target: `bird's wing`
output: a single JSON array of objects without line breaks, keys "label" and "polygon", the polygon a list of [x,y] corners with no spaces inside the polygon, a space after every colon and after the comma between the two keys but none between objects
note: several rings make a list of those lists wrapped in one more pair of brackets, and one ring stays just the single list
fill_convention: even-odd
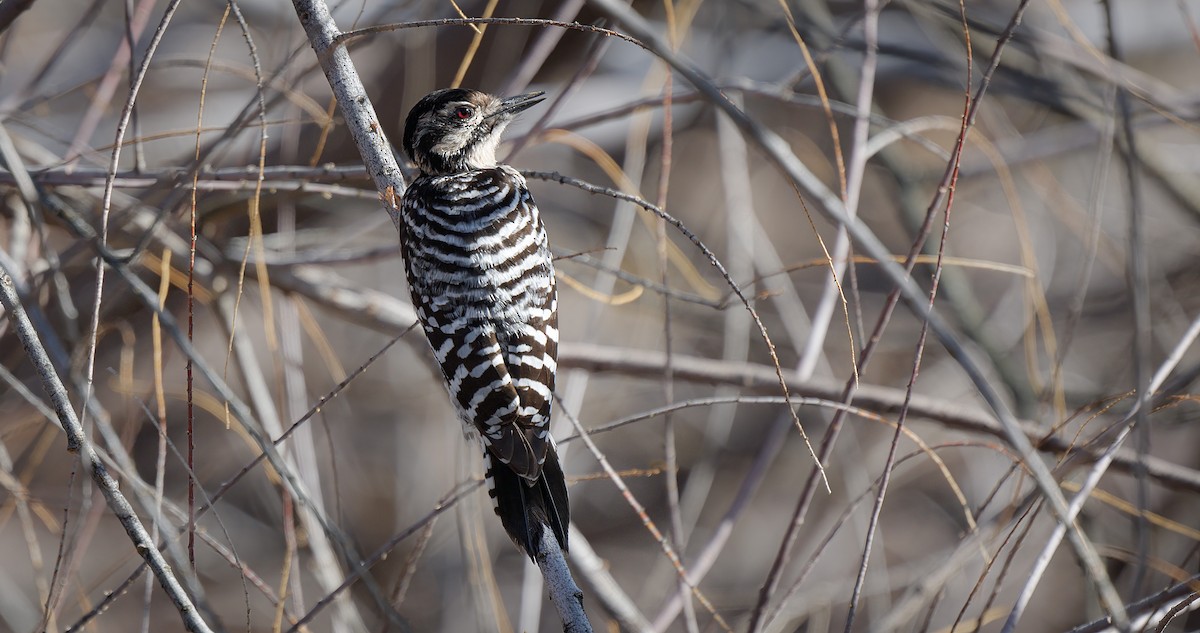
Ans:
[{"label": "bird's wing", "polygon": [[550,290],[543,313],[548,317],[532,319],[515,333],[500,332],[499,340],[504,351],[505,365],[513,383],[520,404],[514,424],[520,429],[523,442],[528,445],[539,467],[545,458],[550,439],[550,418],[555,380],[558,339],[554,291]]},{"label": "bird's wing", "polygon": [[431,327],[427,325],[425,329],[450,393],[463,420],[476,427],[487,450],[521,477],[531,480],[538,479],[549,442],[545,430],[548,426],[550,400],[536,384],[545,370],[536,368],[526,349],[532,349],[538,338],[529,328],[519,336],[497,336],[496,328],[471,326],[469,333],[460,333],[449,327]]}]

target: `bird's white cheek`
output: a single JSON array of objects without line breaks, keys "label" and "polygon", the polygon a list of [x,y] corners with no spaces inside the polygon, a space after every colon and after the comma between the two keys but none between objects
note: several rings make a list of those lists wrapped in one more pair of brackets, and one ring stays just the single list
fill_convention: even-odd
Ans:
[{"label": "bird's white cheek", "polygon": [[499,140],[495,137],[491,137],[477,144],[471,149],[466,158],[467,163],[471,168],[481,169],[492,168],[497,165],[497,161],[495,153]]}]

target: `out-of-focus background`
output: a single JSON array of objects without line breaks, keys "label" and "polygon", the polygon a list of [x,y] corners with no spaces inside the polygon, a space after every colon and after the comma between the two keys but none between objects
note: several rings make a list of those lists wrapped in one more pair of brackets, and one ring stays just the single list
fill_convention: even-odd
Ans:
[{"label": "out-of-focus background", "polygon": [[[363,168],[292,6],[279,2],[183,2],[169,23],[140,86],[105,206],[116,129],[167,3],[153,0],[5,0],[0,48],[0,266],[11,277],[77,408],[143,521],[171,544],[165,551],[212,625],[226,631],[285,631],[316,608],[302,631],[552,631],[561,626],[531,567],[505,537],[481,488],[478,445],[464,440],[409,306],[395,230]],[[573,562],[596,631],[844,630],[854,603],[853,631],[998,631],[1022,593],[1032,594],[1017,630],[1063,632],[1107,613],[1069,545],[1060,547],[1035,586],[1031,574],[1057,523],[977,386],[908,308],[899,305],[872,342],[893,285],[872,258],[846,247],[811,189],[798,190],[764,151],[656,55],[622,40],[544,25],[494,24],[389,29],[355,40],[349,50],[389,138],[399,140],[406,111],[426,92],[456,83],[506,95],[544,89],[549,98],[512,127],[504,154],[520,169],[564,175],[661,205],[714,253],[762,318],[794,397],[813,397],[797,413],[815,449],[836,438],[824,460],[828,492],[783,402],[766,342],[726,281],[685,235],[634,204],[530,175],[558,260],[563,347],[554,435],[564,440],[590,428],[597,453],[576,438],[560,444],[572,494]],[[1190,610],[1200,559],[1200,436],[1193,393],[1200,355],[1184,338],[1200,314],[1200,3],[1190,0],[1033,1],[1007,43],[964,147],[951,201],[939,197],[965,109],[1019,3],[1013,0],[885,2],[870,16],[861,2],[638,0],[631,7],[755,121],[785,139],[791,152],[903,262],[936,200],[914,277],[924,290],[940,269],[936,306],[1071,498],[1133,410],[1138,387],[1181,351],[1077,519],[1136,623],[1147,630],[1188,631],[1200,625]],[[0,631],[181,631],[173,605],[138,569],[139,558],[50,415],[37,376],[6,318],[0,330]],[[336,2],[332,12],[341,29],[469,15],[595,22],[605,13],[585,1]],[[193,571],[187,552],[188,359],[172,333],[188,333],[189,291],[197,355],[252,413],[242,420],[197,368],[191,402],[195,509],[220,496],[196,524]],[[246,430],[273,438],[303,419],[279,449],[309,498],[298,500]],[[836,421],[834,401],[859,367],[860,409]],[[388,554],[328,605],[323,602],[360,563],[385,546]],[[918,348],[924,351],[900,439],[892,443]],[[696,591],[680,602],[680,579],[663,543],[678,555]],[[102,250],[117,263],[107,266],[97,306],[97,266]],[[197,241],[190,287],[188,247],[193,213]],[[599,453],[628,489],[623,493],[598,461]],[[155,324],[156,301],[175,321]],[[884,471],[887,495],[872,520]],[[362,373],[346,379],[407,331]],[[856,584],[868,540],[869,566]],[[871,341],[870,362],[854,362]]]}]

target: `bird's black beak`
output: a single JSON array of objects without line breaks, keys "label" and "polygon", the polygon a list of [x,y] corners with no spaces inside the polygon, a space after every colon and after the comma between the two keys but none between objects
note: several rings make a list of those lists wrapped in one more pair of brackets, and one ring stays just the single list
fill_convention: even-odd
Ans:
[{"label": "bird's black beak", "polygon": [[496,116],[505,115],[513,116],[543,101],[544,91],[536,91],[507,98],[502,101],[500,109],[491,115],[492,117]]}]

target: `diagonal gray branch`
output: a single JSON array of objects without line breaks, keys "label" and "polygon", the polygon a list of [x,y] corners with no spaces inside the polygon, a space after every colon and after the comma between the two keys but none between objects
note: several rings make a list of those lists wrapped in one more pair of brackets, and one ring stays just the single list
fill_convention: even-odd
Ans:
[{"label": "diagonal gray branch", "polygon": [[53,366],[18,297],[12,279],[0,270],[0,300],[8,314],[31,362],[35,367],[68,439],[68,451],[80,454],[113,513],[122,525],[135,547],[176,607],[186,628],[194,633],[209,633],[210,629],[177,579],[129,503],[119,489],[119,485],[109,472],[85,434],[71,404],[66,390]]},{"label": "diagonal gray branch", "polygon": [[[347,48],[334,41],[341,35],[324,0],[293,0],[294,8],[333,92],[338,101],[338,105],[369,174],[381,195],[389,192],[397,198],[405,190],[405,182],[364,87],[354,67]],[[385,207],[398,229],[400,220],[398,212],[390,200],[385,200]]]}]

